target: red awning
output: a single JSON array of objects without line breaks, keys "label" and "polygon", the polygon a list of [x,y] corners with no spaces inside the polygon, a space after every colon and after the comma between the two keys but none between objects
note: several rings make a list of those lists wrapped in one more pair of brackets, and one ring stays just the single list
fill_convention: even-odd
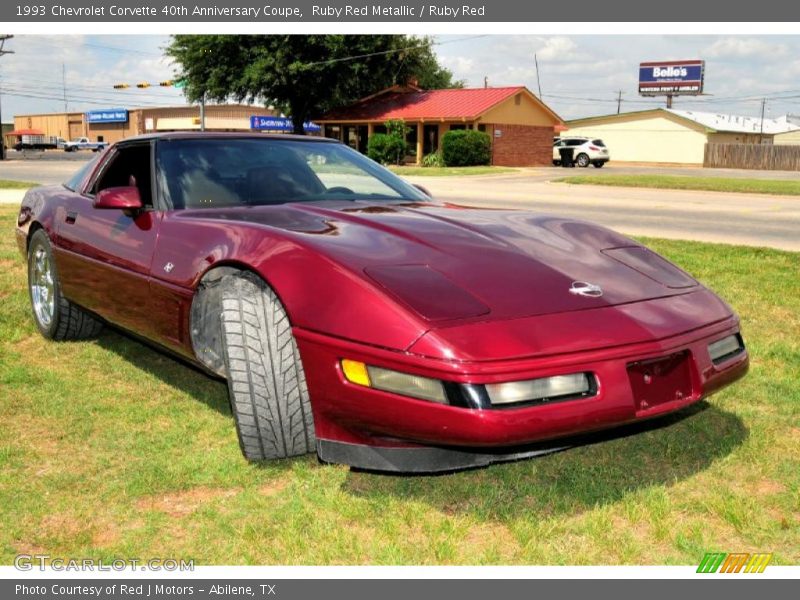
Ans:
[{"label": "red awning", "polygon": [[21,129],[17,130],[14,130],[4,135],[11,136],[35,135],[44,135],[43,131],[36,129]]}]

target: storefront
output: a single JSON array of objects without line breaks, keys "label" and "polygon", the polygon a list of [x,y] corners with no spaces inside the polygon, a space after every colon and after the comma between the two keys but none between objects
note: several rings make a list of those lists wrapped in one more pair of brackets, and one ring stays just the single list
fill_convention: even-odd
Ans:
[{"label": "storefront", "polygon": [[411,85],[391,87],[348,106],[333,110],[314,121],[323,126],[323,135],[339,140],[366,154],[369,137],[375,133],[385,132],[385,123],[389,120],[403,120],[408,128],[407,140],[413,153],[407,159],[419,165],[424,156],[438,150],[442,135],[453,129],[477,129],[491,135],[493,150],[493,164],[507,166],[529,166],[551,164],[553,129],[564,125],[559,116],[523,86],[491,88],[424,90]]}]

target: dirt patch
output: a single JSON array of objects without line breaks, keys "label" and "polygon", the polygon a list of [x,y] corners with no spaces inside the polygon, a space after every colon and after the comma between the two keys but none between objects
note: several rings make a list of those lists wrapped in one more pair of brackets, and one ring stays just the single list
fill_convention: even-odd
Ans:
[{"label": "dirt patch", "polygon": [[778,494],[784,491],[785,489],[784,485],[779,482],[772,480],[765,479],[758,482],[755,487],[756,494],[760,496],[769,496]]},{"label": "dirt patch", "polygon": [[279,480],[275,481],[271,481],[261,485],[258,489],[259,494],[263,495],[268,497],[277,495],[283,491],[288,487],[289,483],[287,480]]},{"label": "dirt patch", "polygon": [[458,547],[464,557],[475,557],[486,552],[494,551],[500,559],[501,564],[507,564],[514,561],[520,550],[520,544],[507,526],[500,523],[482,523],[471,526]]},{"label": "dirt patch", "polygon": [[196,511],[205,505],[219,499],[226,498],[234,496],[240,492],[241,488],[217,488],[199,487],[187,491],[157,496],[153,496],[140,499],[136,503],[137,508],[144,510],[159,511],[174,517],[180,517],[188,515]]}]

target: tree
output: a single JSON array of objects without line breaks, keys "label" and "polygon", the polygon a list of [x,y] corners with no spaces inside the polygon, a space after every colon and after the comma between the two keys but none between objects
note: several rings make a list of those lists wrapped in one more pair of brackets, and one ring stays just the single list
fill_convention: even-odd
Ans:
[{"label": "tree", "polygon": [[452,73],[438,64],[430,38],[395,35],[174,35],[164,52],[176,62],[175,78],[184,80],[186,98],[195,103],[204,97],[208,100],[222,102],[230,100],[271,105],[292,117],[294,133],[304,134],[302,123],[335,107],[345,105],[386,87],[413,79],[425,88],[462,87],[464,82],[453,81]]}]

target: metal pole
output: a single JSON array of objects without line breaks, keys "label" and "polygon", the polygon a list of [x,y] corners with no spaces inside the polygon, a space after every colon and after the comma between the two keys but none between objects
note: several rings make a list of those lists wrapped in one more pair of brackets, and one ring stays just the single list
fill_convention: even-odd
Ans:
[{"label": "metal pole", "polygon": [[761,109],[760,127],[759,138],[759,145],[763,144],[763,134],[764,122],[765,110],[766,98],[762,98]]},{"label": "metal pole", "polygon": [[667,94],[666,99],[667,97],[666,108],[671,109],[673,105],[673,95],[671,94]]},{"label": "metal pole", "polygon": [[543,98],[542,97],[542,93],[539,73],[538,60],[536,53],[534,54],[535,66],[536,70],[537,84],[539,95],[539,99]]},{"label": "metal pole", "polygon": [[619,89],[618,93],[617,104],[617,114],[621,114],[621,107],[622,95],[623,91]]},{"label": "metal pole", "polygon": [[[5,137],[2,133],[2,111],[0,105],[0,160],[6,160],[5,143]],[[6,41],[13,38],[13,35],[2,35],[0,38],[0,57],[6,54],[13,54],[14,51],[4,49],[4,45]]]},{"label": "metal pole", "polygon": [[64,111],[68,113],[68,107],[66,89],[65,63],[62,62],[62,86],[64,106]]}]

